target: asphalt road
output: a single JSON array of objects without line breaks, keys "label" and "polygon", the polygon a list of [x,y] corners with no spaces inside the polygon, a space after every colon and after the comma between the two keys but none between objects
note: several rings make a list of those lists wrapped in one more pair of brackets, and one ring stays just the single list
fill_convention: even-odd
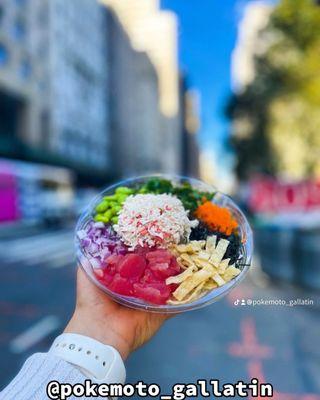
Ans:
[{"label": "asphalt road", "polygon": [[[254,377],[273,384],[275,391],[274,399],[285,400],[320,400],[320,300],[318,294],[270,282],[261,275],[258,268],[254,268],[248,279],[224,299],[202,310],[186,313],[170,320],[151,342],[131,356],[127,365],[129,382],[140,380],[149,383],[159,383],[163,394],[170,394],[172,384],[194,382],[198,379],[220,379],[223,384],[241,380],[248,381]],[[7,384],[30,354],[46,350],[54,338],[62,329],[71,313],[74,301],[75,263],[73,256],[73,234],[71,228],[51,231],[39,230],[13,232],[8,236],[0,234],[0,269],[1,273],[0,288],[0,357],[1,361],[0,376],[0,388]],[[312,304],[306,306],[250,305],[250,300],[289,300],[308,299]],[[243,299],[246,305],[241,305]]]}]

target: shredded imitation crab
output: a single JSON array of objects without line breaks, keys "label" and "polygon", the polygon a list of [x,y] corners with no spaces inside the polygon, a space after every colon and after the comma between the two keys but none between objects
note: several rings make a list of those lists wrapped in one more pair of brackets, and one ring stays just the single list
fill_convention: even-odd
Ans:
[{"label": "shredded imitation crab", "polygon": [[198,220],[189,220],[188,213],[179,199],[169,194],[153,195],[155,194],[139,194],[134,196],[129,196],[124,203],[118,219],[118,223],[114,225],[114,229],[120,236],[126,245],[133,250],[138,247],[155,247],[165,248],[170,244],[174,243],[178,244],[185,239],[188,239],[192,228],[198,225]]}]

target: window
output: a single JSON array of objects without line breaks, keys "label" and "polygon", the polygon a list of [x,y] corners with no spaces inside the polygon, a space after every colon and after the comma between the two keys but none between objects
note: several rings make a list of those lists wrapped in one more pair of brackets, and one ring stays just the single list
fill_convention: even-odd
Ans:
[{"label": "window", "polygon": [[1,23],[4,17],[5,11],[4,12],[4,8],[1,4],[0,7],[0,21]]},{"label": "window", "polygon": [[8,61],[9,57],[9,54],[7,49],[5,45],[0,42],[0,66],[1,66],[5,65]]},{"label": "window", "polygon": [[13,26],[13,37],[18,40],[19,40],[23,39],[26,35],[26,25],[24,19],[21,18],[17,18]]},{"label": "window", "polygon": [[48,47],[46,43],[42,42],[38,47],[37,53],[38,51],[38,56],[41,58],[45,58],[47,56],[48,52]]},{"label": "window", "polygon": [[31,75],[32,70],[30,62],[28,59],[26,59],[22,61],[19,68],[19,73],[22,79],[28,79]]},{"label": "window", "polygon": [[44,148],[49,148],[50,144],[50,118],[49,113],[47,110],[43,110],[41,113],[41,117],[40,121],[41,125],[42,143]]},{"label": "window", "polygon": [[38,89],[41,94],[44,94],[48,88],[48,85],[46,81],[44,80],[39,80],[38,83]]}]

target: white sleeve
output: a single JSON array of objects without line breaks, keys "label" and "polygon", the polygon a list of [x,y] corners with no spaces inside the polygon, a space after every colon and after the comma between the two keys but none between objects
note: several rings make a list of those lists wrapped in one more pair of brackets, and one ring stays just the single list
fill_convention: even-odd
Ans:
[{"label": "white sleeve", "polygon": [[[80,372],[78,368],[56,356],[49,353],[37,353],[28,358],[18,374],[6,388],[0,392],[0,400],[42,400],[49,399],[46,393],[46,389],[49,382],[53,380],[63,383],[69,383],[71,384],[82,383],[88,378]],[[81,398],[72,396],[68,398],[74,400],[78,400]],[[105,397],[99,397],[98,399],[105,399]]]}]

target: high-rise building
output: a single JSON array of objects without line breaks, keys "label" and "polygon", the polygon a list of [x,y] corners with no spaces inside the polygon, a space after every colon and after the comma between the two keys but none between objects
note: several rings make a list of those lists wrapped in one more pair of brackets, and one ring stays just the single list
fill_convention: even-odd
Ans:
[{"label": "high-rise building", "polygon": [[181,117],[182,131],[181,169],[183,175],[195,177],[199,177],[199,150],[197,134],[200,128],[200,93],[194,89],[189,88],[184,77],[181,77],[180,84]]},{"label": "high-rise building", "polygon": [[82,174],[95,175],[97,170],[104,174],[106,170],[115,175],[139,174],[153,171],[173,173],[180,173],[182,168],[181,146],[181,133],[184,128],[179,93],[179,71],[178,62],[177,19],[174,13],[161,10],[159,0],[88,0],[3,0],[0,4],[0,155],[66,165]]},{"label": "high-rise building", "polygon": [[[170,173],[179,173],[181,169],[181,146],[180,135],[182,127],[179,115],[179,80],[177,30],[177,20],[174,13],[160,10],[159,0],[101,0],[118,19],[129,40],[133,50],[146,55],[152,64],[157,76],[159,117],[152,132],[145,132],[145,136],[149,136],[149,141],[161,145],[161,153],[149,154],[149,159],[155,158],[153,165],[158,165],[157,170]],[[148,112],[147,104],[144,113]]]},{"label": "high-rise building", "polygon": [[243,91],[250,82],[252,82],[255,77],[255,57],[263,53],[268,45],[267,41],[258,34],[267,26],[273,7],[269,2],[263,1],[254,1],[252,2],[248,2],[244,10],[242,19],[240,21],[238,28],[237,42],[232,54],[232,69],[231,73],[232,83],[234,91],[239,92]]},{"label": "high-rise building", "polygon": [[108,6],[118,17],[129,37],[134,50],[146,52],[150,58],[156,69],[159,80],[160,110],[167,117],[174,117],[178,111],[179,74],[178,61],[178,45],[177,18],[175,14],[169,11],[160,10],[160,4],[159,0],[99,0],[104,4]]},{"label": "high-rise building", "polygon": [[3,0],[0,7],[0,151],[3,156],[25,157],[28,149],[40,159],[50,154],[64,161],[67,165],[87,167],[103,171],[108,166],[108,100],[107,83],[108,75],[106,21],[105,8],[91,0]]},{"label": "high-rise building", "polygon": [[129,37],[115,14],[110,12],[108,21],[110,90],[110,121],[112,168],[113,175],[124,176],[144,174],[162,170],[161,161],[162,155],[159,151],[160,145],[160,113],[158,105],[158,77],[156,71],[147,54],[133,49]]},{"label": "high-rise building", "polygon": [[51,94],[50,98],[51,122],[51,147],[62,155],[100,169],[105,169],[108,164],[108,94],[107,81],[108,77],[107,52],[107,22],[105,9],[95,1],[89,0],[48,0],[50,4],[51,28],[50,67]]}]

